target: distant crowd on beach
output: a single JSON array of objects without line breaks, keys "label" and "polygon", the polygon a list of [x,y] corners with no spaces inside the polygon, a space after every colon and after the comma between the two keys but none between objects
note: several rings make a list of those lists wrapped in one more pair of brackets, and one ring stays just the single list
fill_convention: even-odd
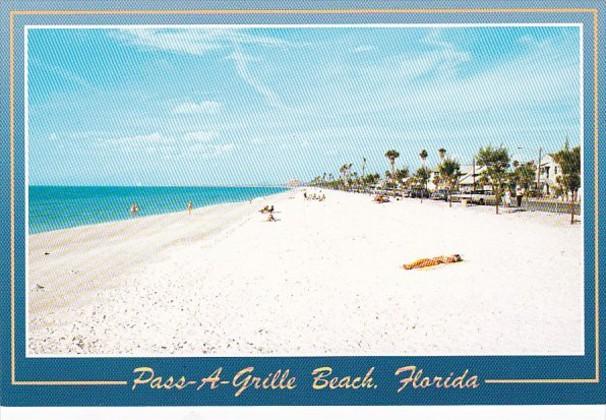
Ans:
[{"label": "distant crowd on beach", "polygon": [[[131,205],[129,210],[131,217],[133,217],[137,216],[140,211],[140,208],[137,202],[133,202]],[[186,204],[186,210],[188,213],[190,216],[193,210],[193,203],[190,199]]]},{"label": "distant crowd on beach", "polygon": [[305,200],[311,200],[324,201],[326,198],[326,196],[321,190],[319,194],[313,193],[309,194],[308,195],[307,190],[305,190],[303,195]]},{"label": "distant crowd on beach", "polygon": [[[263,214],[268,214],[267,221],[272,222],[278,221],[274,215],[275,208],[273,204],[271,205],[267,205],[258,211]],[[140,205],[136,202],[132,202],[129,210],[131,217],[135,217],[139,214],[140,210]],[[313,198],[310,194],[309,198],[305,191],[305,199],[312,199],[322,201],[326,199],[325,194],[317,195],[313,193]],[[193,203],[190,199],[186,204],[186,211],[190,216],[194,208]]]}]

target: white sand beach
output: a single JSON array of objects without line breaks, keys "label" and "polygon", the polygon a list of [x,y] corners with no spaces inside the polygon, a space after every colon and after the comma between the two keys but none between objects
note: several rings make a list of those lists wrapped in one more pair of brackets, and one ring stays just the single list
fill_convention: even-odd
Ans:
[{"label": "white sand beach", "polygon": [[[379,205],[365,195],[325,190],[327,201],[304,201],[301,189],[249,202],[197,209],[190,217],[185,212],[30,235],[28,256],[28,355],[307,355],[559,355],[584,354],[583,224],[569,225],[569,215],[525,212],[495,215],[492,207],[465,208],[437,201],[407,199]],[[459,253],[465,261],[422,270],[404,271],[401,264],[420,258]],[[269,223],[257,210],[267,204],[275,205],[277,222]]]}]

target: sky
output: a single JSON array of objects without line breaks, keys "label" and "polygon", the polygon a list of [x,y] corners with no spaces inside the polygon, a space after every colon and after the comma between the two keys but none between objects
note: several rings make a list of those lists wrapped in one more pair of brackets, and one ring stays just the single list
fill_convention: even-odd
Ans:
[{"label": "sky", "polygon": [[462,164],[470,164],[478,148],[487,144],[507,146],[514,160],[537,160],[540,147],[548,152],[559,150],[567,137],[572,145],[579,144],[580,117],[579,28],[570,27],[191,27],[31,28],[28,33],[28,110],[29,180],[31,185],[281,185],[292,179],[308,180],[325,172],[337,175],[342,163],[353,163],[353,171],[361,172],[362,158],[367,158],[366,172],[382,173],[390,167],[384,155],[389,148],[400,151],[397,167],[418,168],[420,149],[429,151],[428,164],[436,164],[440,147]]}]

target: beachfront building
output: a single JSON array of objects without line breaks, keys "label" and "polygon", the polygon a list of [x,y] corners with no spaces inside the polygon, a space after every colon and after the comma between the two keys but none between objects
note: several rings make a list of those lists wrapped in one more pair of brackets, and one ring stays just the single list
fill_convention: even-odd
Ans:
[{"label": "beachfront building", "polygon": [[460,169],[461,175],[459,178],[459,190],[466,193],[474,191],[479,189],[483,189],[479,182],[481,176],[486,169],[484,166],[474,165],[461,165]]},{"label": "beachfront building", "polygon": [[[483,166],[473,165],[460,165],[460,171],[461,175],[458,180],[457,186],[459,191],[464,192],[469,192],[480,189],[483,189],[479,183],[480,177],[486,168]],[[428,190],[432,192],[443,187],[434,182],[439,179],[439,172],[437,167],[431,169],[431,177],[428,184]]]},{"label": "beachfront building", "polygon": [[539,180],[539,184],[538,186],[543,195],[548,196],[555,196],[558,189],[557,177],[561,175],[562,171],[560,165],[556,163],[551,154],[548,154],[541,159],[538,178]]},{"label": "beachfront building", "polygon": [[427,189],[430,193],[435,191],[439,189],[439,186],[437,182],[439,175],[438,167],[437,166],[435,167],[430,169],[431,172],[430,177],[427,183]]},{"label": "beachfront building", "polygon": [[292,179],[287,182],[287,188],[297,188],[303,185],[303,184],[300,180],[296,179]]}]

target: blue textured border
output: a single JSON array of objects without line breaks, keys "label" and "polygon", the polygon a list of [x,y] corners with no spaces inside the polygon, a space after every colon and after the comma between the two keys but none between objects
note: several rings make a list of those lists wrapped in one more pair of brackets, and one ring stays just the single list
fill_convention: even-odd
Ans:
[{"label": "blue textured border", "polygon": [[[9,31],[9,11],[28,10],[77,10],[198,9],[453,9],[489,8],[596,9],[599,25],[599,97],[604,97],[606,5],[603,0],[469,1],[294,1],[272,2],[266,1],[182,2],[171,4],[158,1],[15,1],[0,3],[0,92],[0,310],[1,400],[3,405],[25,406],[40,405],[378,405],[495,404],[593,404],[606,402],[604,356],[600,362],[601,375],[596,378],[595,267],[595,233],[594,166],[594,14],[583,11],[512,13],[504,10],[500,12],[431,13],[247,14],[192,14],[56,15],[18,14],[14,16],[14,251],[14,296],[11,296],[11,213]],[[529,357],[319,357],[285,358],[266,357],[244,358],[54,358],[34,359],[25,357],[24,214],[23,25],[28,24],[113,24],[272,23],[414,23],[530,23],[579,22],[584,24],[584,89],[585,259],[585,356]],[[132,370],[139,366],[152,366],[159,375],[186,375],[196,380],[222,366],[228,380],[237,370],[254,365],[256,373],[263,376],[278,369],[289,369],[298,380],[297,388],[290,391],[249,390],[238,397],[234,397],[234,389],[227,386],[216,389],[155,391],[143,387],[131,392]],[[398,394],[398,379],[394,374],[397,368],[409,365],[421,366],[428,374],[442,375],[467,370],[481,378],[477,389],[408,389]],[[336,374],[363,375],[371,367],[375,367],[374,377],[379,386],[373,390],[314,391],[311,387],[311,370],[321,366],[332,366]],[[128,381],[128,385],[66,385],[62,381]],[[485,383],[489,379],[536,378],[536,383]],[[599,197],[604,197],[606,164],[599,163]],[[604,348],[606,319],[603,303],[598,312],[603,326],[599,332],[602,352]],[[11,298],[14,298],[14,366],[11,354]],[[604,272],[603,247],[600,243],[600,272]],[[600,299],[606,302],[604,282],[601,278]],[[599,223],[599,237],[605,237],[604,223]],[[599,212],[606,214],[603,198],[599,203]],[[604,115],[599,115],[599,127],[605,127]],[[604,146],[599,144],[599,160],[604,156]]]}]

